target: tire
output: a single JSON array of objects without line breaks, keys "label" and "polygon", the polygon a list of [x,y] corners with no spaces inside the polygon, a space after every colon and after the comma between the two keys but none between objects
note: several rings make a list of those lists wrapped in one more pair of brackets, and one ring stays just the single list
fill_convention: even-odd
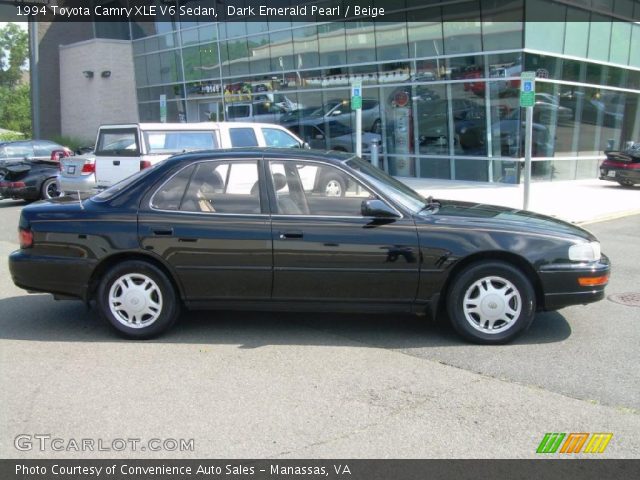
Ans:
[{"label": "tire", "polygon": [[[469,266],[454,278],[447,296],[447,310],[453,327],[465,339],[478,344],[501,344],[508,343],[529,328],[535,314],[535,294],[531,283],[521,271],[506,263],[498,261],[483,261]],[[491,288],[497,291],[492,292]]]},{"label": "tire", "polygon": [[320,186],[320,193],[326,196],[337,197],[344,197],[346,193],[346,184],[344,178],[338,175],[334,174],[329,174],[322,178]]},{"label": "tire", "polygon": [[56,177],[52,177],[45,180],[42,184],[40,192],[41,192],[40,198],[44,200],[55,198],[62,196],[61,192],[59,192],[56,181]]},{"label": "tire", "polygon": [[[137,260],[123,262],[110,269],[103,277],[98,288],[97,303],[100,314],[121,336],[133,339],[143,339],[155,337],[170,328],[180,315],[180,304],[173,286],[165,274],[158,268],[146,262]],[[144,286],[144,291],[138,291],[136,287]],[[128,300],[123,298],[130,291]]]}]

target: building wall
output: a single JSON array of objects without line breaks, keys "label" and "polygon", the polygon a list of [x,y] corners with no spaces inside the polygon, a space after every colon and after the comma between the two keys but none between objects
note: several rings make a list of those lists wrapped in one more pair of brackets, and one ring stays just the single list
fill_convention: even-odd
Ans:
[{"label": "building wall", "polygon": [[73,23],[61,22],[36,22],[39,60],[37,65],[31,69],[31,75],[38,75],[39,92],[32,91],[32,95],[37,95],[39,107],[39,137],[45,139],[50,139],[61,134],[59,46],[89,39],[93,37],[93,25],[88,22]]},{"label": "building wall", "polygon": [[[131,42],[121,40],[94,39],[60,47],[60,96],[61,130],[63,135],[76,137],[93,143],[99,125],[111,123],[130,123],[139,121],[136,103],[136,94]],[[83,72],[93,72],[93,78],[87,78]],[[109,77],[102,77],[102,72],[111,72]]]}]

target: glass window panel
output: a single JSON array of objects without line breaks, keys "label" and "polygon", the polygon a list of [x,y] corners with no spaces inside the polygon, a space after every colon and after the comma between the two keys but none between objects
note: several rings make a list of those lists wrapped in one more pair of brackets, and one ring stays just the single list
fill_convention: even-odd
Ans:
[{"label": "glass window panel", "polygon": [[[526,23],[525,32],[525,47],[550,52],[562,53],[565,40],[565,22],[548,22],[532,21]],[[549,12],[549,18],[560,19],[565,18],[567,7],[549,0],[530,0],[526,2],[527,15],[534,17],[539,16],[539,12]],[[580,41],[584,42],[584,36]]]},{"label": "glass window panel", "polygon": [[375,62],[376,58],[376,42],[373,22],[348,22],[346,25],[346,37],[347,59],[348,63],[356,63]]},{"label": "glass window panel", "polygon": [[[453,134],[454,154],[459,155],[487,156],[486,111],[484,97],[485,86],[484,82],[475,82],[473,83],[459,83],[451,85],[451,111],[454,130]],[[478,95],[474,90],[473,86],[480,83],[483,85],[482,94]]]},{"label": "glass window panel", "polygon": [[589,13],[585,11],[569,7],[567,10],[567,19],[564,40],[564,54],[581,57],[586,57],[588,44],[585,40],[589,38]]},{"label": "glass window panel", "polygon": [[426,178],[430,178],[451,179],[451,162],[449,158],[419,158],[420,170],[420,177]]},{"label": "glass window panel", "polygon": [[489,178],[488,174],[489,162],[486,160],[472,159],[455,159],[455,180],[478,181],[488,182]]},{"label": "glass window panel", "polygon": [[331,24],[319,25],[318,29],[319,61],[321,66],[325,67],[329,66],[344,65],[346,62],[346,54],[345,31],[344,22],[336,22]]},{"label": "glass window panel", "polygon": [[[419,17],[421,21],[417,22],[407,21],[407,28],[409,47],[409,55],[413,57],[417,57],[438,56],[444,54],[442,23],[442,17],[440,12],[440,8],[431,8],[417,11],[414,14]],[[413,14],[409,13],[408,20],[412,18]]]},{"label": "glass window panel", "polygon": [[276,32],[269,35],[271,58],[271,71],[279,71],[292,70],[297,67],[294,65],[292,33],[289,29],[284,31]]},{"label": "glass window panel", "polygon": [[134,63],[136,82],[136,86],[143,86],[148,85],[148,81],[146,65],[146,59],[143,55],[139,57],[134,57]]},{"label": "glass window panel", "polygon": [[405,12],[401,14],[384,15],[384,21],[379,21],[375,23],[376,50],[378,60],[389,60],[404,59],[408,58],[407,26]]},{"label": "glass window panel", "polygon": [[480,9],[479,2],[475,2],[465,3],[450,5],[443,8],[443,27],[445,54],[452,54],[482,51],[481,23],[479,16]]},{"label": "glass window panel", "polygon": [[607,17],[605,17],[593,14],[590,26],[588,57],[595,60],[608,61],[611,36],[611,30],[612,26],[611,21],[607,21]]},{"label": "glass window panel", "polygon": [[629,53],[631,46],[631,38],[632,24],[620,22],[613,22],[611,33],[611,47],[609,56],[609,60],[614,63],[625,65],[629,64]]},{"label": "glass window panel", "polygon": [[[632,36],[630,49],[629,60],[629,65],[635,67],[640,67],[640,24],[632,24]],[[636,8],[640,13],[640,5]]]},{"label": "glass window panel", "polygon": [[[392,124],[394,128],[393,134],[396,145],[404,148],[404,138],[407,133],[402,126],[402,121],[406,114],[405,109],[413,110],[415,119],[415,126],[410,124],[410,129],[415,129],[416,150],[422,154],[436,155],[449,154],[451,138],[449,134],[449,104],[447,100],[446,86],[442,85],[433,85],[428,87],[416,86],[412,90],[398,89],[393,93]],[[407,107],[401,106],[407,99],[404,95],[408,95]]]},{"label": "glass window panel", "polygon": [[296,58],[295,63],[297,69],[310,68],[317,67],[319,64],[319,50],[316,25],[297,28],[292,31],[294,47],[294,51]]},{"label": "glass window panel", "polygon": [[232,76],[239,75],[243,75],[249,73],[248,56],[248,47],[246,38],[238,38],[226,41],[225,41],[228,58],[227,62],[223,62],[224,71],[223,69],[223,74]]},{"label": "glass window panel", "polygon": [[522,20],[524,7],[523,0],[482,0],[482,27],[483,49],[486,51],[493,51],[503,49],[507,45],[511,48],[522,48],[522,33],[523,25]]},{"label": "glass window panel", "polygon": [[269,34],[259,34],[247,38],[247,42],[249,66],[250,72],[254,74],[259,73],[265,73],[271,71],[271,60],[269,40]]}]

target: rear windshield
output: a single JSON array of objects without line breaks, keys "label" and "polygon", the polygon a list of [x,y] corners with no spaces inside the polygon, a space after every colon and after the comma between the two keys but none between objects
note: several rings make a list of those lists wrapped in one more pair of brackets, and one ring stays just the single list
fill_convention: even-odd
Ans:
[{"label": "rear windshield", "polygon": [[156,168],[160,165],[164,163],[164,160],[149,167],[139,171],[115,184],[99,193],[91,197],[91,200],[98,202],[104,202],[111,199],[131,185],[140,179],[145,177]]},{"label": "rear windshield", "polygon": [[95,154],[105,156],[105,155],[122,156],[140,156],[140,151],[137,138],[137,131],[134,127],[130,129],[104,129],[100,131]]},{"label": "rear windshield", "polygon": [[148,153],[153,154],[178,153],[189,151],[217,149],[219,147],[215,131],[184,131],[145,131],[143,134]]}]

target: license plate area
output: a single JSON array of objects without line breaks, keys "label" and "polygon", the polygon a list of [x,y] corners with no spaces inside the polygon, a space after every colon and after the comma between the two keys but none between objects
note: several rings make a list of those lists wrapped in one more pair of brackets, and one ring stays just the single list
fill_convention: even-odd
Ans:
[{"label": "license plate area", "polygon": [[609,177],[615,177],[617,172],[612,170],[607,173],[608,178]]},{"label": "license plate area", "polygon": [[67,167],[67,174],[72,175],[74,175],[76,171],[76,166],[74,165],[72,165]]}]

